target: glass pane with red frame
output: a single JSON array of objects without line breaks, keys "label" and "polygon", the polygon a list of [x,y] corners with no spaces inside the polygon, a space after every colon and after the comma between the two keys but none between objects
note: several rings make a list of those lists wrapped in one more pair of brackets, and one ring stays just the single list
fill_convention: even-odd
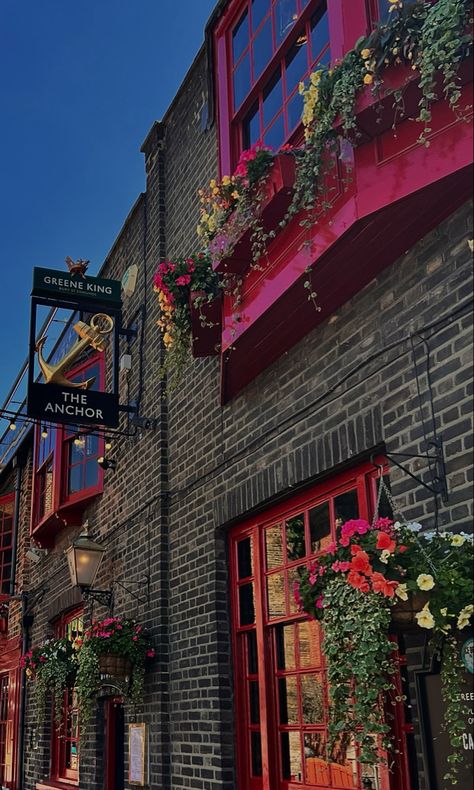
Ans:
[{"label": "glass pane with red frame", "polygon": [[273,40],[271,19],[268,18],[256,35],[252,45],[253,59],[253,81],[256,81],[272,57],[273,47]]},{"label": "glass pane with red frame", "polygon": [[281,732],[281,767],[283,779],[301,783],[303,779],[302,772],[301,737],[299,731],[295,732]]},{"label": "glass pane with red frame", "polygon": [[326,754],[326,738],[324,732],[305,732],[304,738],[305,781],[309,784],[325,787],[330,787],[330,772]]},{"label": "glass pane with red frame", "polygon": [[284,625],[279,625],[275,627],[276,656],[277,670],[290,670],[296,668],[295,641],[295,624],[286,624]]},{"label": "glass pane with red frame", "polygon": [[250,89],[250,57],[248,52],[243,58],[235,70],[233,79],[234,97],[234,110],[237,110],[240,106],[248,93]]},{"label": "glass pane with red frame", "polygon": [[331,532],[330,511],[329,502],[327,501],[309,510],[309,517],[311,544],[311,553],[319,552],[329,545],[331,541]]},{"label": "glass pane with red frame", "polygon": [[251,734],[251,756],[252,776],[257,777],[261,777],[263,772],[262,771],[262,760],[261,741],[261,737],[260,732],[252,731]]},{"label": "glass pane with red frame", "polygon": [[314,674],[301,675],[301,690],[302,706],[303,724],[322,724],[324,721],[324,690],[321,674]]},{"label": "glass pane with red frame", "polygon": [[246,10],[234,28],[232,34],[232,44],[233,62],[235,65],[247,47],[249,42],[249,27],[248,12]]},{"label": "glass pane with red frame", "polygon": [[273,573],[267,577],[268,614],[269,618],[274,618],[284,616],[286,613],[285,588],[285,581],[284,574],[280,573]]},{"label": "glass pane with red frame", "polygon": [[265,132],[263,140],[264,144],[273,150],[278,151],[285,139],[284,117],[282,112],[280,114],[270,128]]},{"label": "glass pane with red frame", "polygon": [[271,0],[252,0],[251,5],[252,29],[254,33],[258,28],[263,19],[266,17],[270,10]]},{"label": "glass pane with red frame", "polygon": [[265,530],[266,567],[269,569],[279,567],[283,564],[283,555],[282,532],[281,525],[275,525]]},{"label": "glass pane with red frame", "polygon": [[299,666],[302,668],[315,668],[321,666],[322,654],[322,632],[319,623],[315,620],[306,620],[297,624]]},{"label": "glass pane with red frame", "polygon": [[306,42],[306,38],[300,43],[296,43],[290,50],[285,59],[286,91],[287,96],[290,95],[307,73],[309,67],[308,60],[308,52]]},{"label": "glass pane with red frame", "polygon": [[359,508],[357,491],[355,489],[343,493],[334,498],[334,509],[336,532],[338,535],[341,526],[348,520],[359,518]]},{"label": "glass pane with red frame", "polygon": [[8,497],[8,499],[0,503],[0,592],[5,594],[9,593],[12,565],[12,539],[13,517],[13,509],[14,503],[12,498]]},{"label": "glass pane with red frame", "polygon": [[322,3],[320,8],[311,20],[310,36],[311,46],[311,59],[313,63],[316,61],[326,63],[328,59],[321,56],[328,54],[326,49],[329,44],[329,29],[327,7],[327,3]]},{"label": "glass pane with red frame", "polygon": [[249,536],[238,542],[237,547],[238,577],[239,579],[243,579],[253,575],[252,569],[253,553],[252,536]]},{"label": "glass pane with red frame", "polygon": [[250,583],[239,586],[239,599],[240,621],[240,626],[249,625],[255,623],[255,607],[254,588],[253,583]]},{"label": "glass pane with red frame", "polygon": [[275,15],[275,32],[277,45],[278,47],[290,31],[298,18],[297,4],[297,0],[276,0],[274,13]]},{"label": "glass pane with red frame", "polygon": [[286,521],[286,538],[287,558],[289,562],[302,558],[306,555],[305,542],[305,535],[304,514],[300,514],[291,518]]},{"label": "glass pane with red frame", "polygon": [[97,461],[100,454],[100,441],[98,436],[94,434],[85,434],[83,433],[68,441],[67,458],[68,475],[67,490],[67,494],[73,494],[86,489],[92,488],[97,486],[99,482],[99,467]]},{"label": "glass pane with red frame", "polygon": [[279,693],[279,719],[281,725],[299,724],[298,688],[297,677],[290,675],[279,679],[278,683]]},{"label": "glass pane with red frame", "polygon": [[293,96],[288,103],[287,107],[288,125],[288,129],[290,133],[297,127],[301,120],[303,109],[303,98],[297,90]]},{"label": "glass pane with red frame", "polygon": [[243,148],[247,149],[253,146],[261,138],[259,103],[253,105],[250,111],[244,120],[242,129],[243,137]]},{"label": "glass pane with red frame", "polygon": [[263,120],[264,128],[267,128],[270,123],[281,109],[283,102],[283,93],[280,66],[274,73],[272,77],[265,87],[263,93]]}]

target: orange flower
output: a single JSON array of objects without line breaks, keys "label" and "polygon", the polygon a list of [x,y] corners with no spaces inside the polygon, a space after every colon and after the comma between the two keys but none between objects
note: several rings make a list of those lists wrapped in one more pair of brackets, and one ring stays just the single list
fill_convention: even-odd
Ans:
[{"label": "orange flower", "polygon": [[398,582],[394,581],[388,581],[382,573],[374,572],[372,576],[372,588],[374,592],[378,592],[382,593],[385,597],[392,597],[395,595],[395,591],[398,586]]},{"label": "orange flower", "polygon": [[369,584],[363,575],[353,570],[348,573],[347,582],[353,587],[360,590],[362,592],[369,592],[370,590]]}]

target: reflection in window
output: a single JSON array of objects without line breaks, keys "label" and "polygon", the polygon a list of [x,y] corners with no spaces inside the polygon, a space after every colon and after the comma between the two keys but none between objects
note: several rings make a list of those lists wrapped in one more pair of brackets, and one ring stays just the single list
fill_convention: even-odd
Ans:
[{"label": "reflection in window", "polygon": [[334,509],[336,530],[338,530],[347,520],[359,518],[359,512],[357,491],[355,489],[344,493],[334,498]]},{"label": "reflection in window", "polygon": [[295,640],[294,625],[280,625],[275,628],[276,640],[277,666],[278,670],[295,669]]},{"label": "reflection in window", "polygon": [[273,618],[283,616],[286,612],[284,581],[284,575],[276,573],[267,577],[268,614],[270,618]]},{"label": "reflection in window", "polygon": [[248,15],[246,10],[237,24],[233,31],[232,38],[233,62],[235,64],[243,53],[248,44]]},{"label": "reflection in window", "polygon": [[301,742],[299,732],[285,732],[281,734],[281,746],[282,774],[283,778],[289,780],[296,782],[302,782],[302,776]]},{"label": "reflection in window", "polygon": [[308,68],[307,57],[307,50],[306,41],[300,45],[295,45],[288,54],[285,61],[286,81],[286,91],[288,96],[293,91],[306,74]]},{"label": "reflection in window", "polygon": [[282,533],[280,524],[266,530],[265,533],[266,561],[266,565],[268,569],[281,566],[283,562]]},{"label": "reflection in window", "polygon": [[266,87],[263,94],[263,123],[266,128],[268,125],[278,112],[282,105],[283,98],[282,89],[281,74],[280,69],[278,69]]},{"label": "reflection in window", "polygon": [[305,539],[304,514],[301,514],[286,521],[286,533],[287,555],[288,561],[291,561],[305,557]]},{"label": "reflection in window", "polygon": [[280,724],[284,725],[289,724],[297,724],[299,720],[298,709],[297,680],[294,676],[279,678],[279,702]]},{"label": "reflection in window", "polygon": [[293,131],[300,122],[303,110],[303,96],[296,92],[289,102],[287,110],[288,118],[288,127],[290,132]]},{"label": "reflection in window", "polygon": [[300,667],[319,667],[321,664],[321,643],[322,639],[321,632],[321,628],[319,624],[316,620],[308,620],[298,624],[299,660]]},{"label": "reflection in window", "polygon": [[330,774],[329,765],[327,761],[325,735],[320,732],[310,732],[304,734],[305,777],[308,784],[313,784],[328,788],[330,785]]},{"label": "reflection in window", "polygon": [[330,517],[329,502],[324,502],[309,511],[310,532],[311,540],[311,552],[314,553],[322,550],[330,544],[331,540],[331,530]]},{"label": "reflection in window", "polygon": [[325,12],[326,4],[324,4],[320,12],[313,17],[311,21],[311,48],[313,61],[317,59],[329,42],[329,36],[328,15],[326,10]]},{"label": "reflection in window", "polygon": [[275,7],[276,33],[277,45],[279,45],[294,25],[297,18],[298,17],[296,0],[276,0]]},{"label": "reflection in window", "polygon": [[358,786],[356,751],[350,737],[345,735],[337,740],[332,750],[330,758],[331,766],[331,776],[333,785],[354,788]]},{"label": "reflection in window", "polygon": [[269,18],[264,24],[256,36],[253,46],[254,73],[253,77],[256,81],[260,75],[272,56],[272,30],[271,19]]},{"label": "reflection in window", "polygon": [[295,584],[299,584],[303,570],[303,565],[296,568],[290,568],[288,571],[289,602],[289,613],[298,613],[298,608],[296,603],[294,594]]},{"label": "reflection in window", "polygon": [[260,716],[259,693],[259,685],[258,681],[251,681],[249,684],[249,699],[250,721],[251,724],[260,724]]},{"label": "reflection in window", "polygon": [[323,690],[322,679],[319,674],[301,675],[301,687],[302,703],[303,723],[308,724],[321,724],[324,720],[324,711]]},{"label": "reflection in window", "polygon": [[252,28],[255,32],[264,18],[267,14],[270,8],[270,4],[271,0],[252,0]]},{"label": "reflection in window", "polygon": [[251,746],[252,768],[252,775],[256,777],[262,776],[262,762],[261,743],[261,739],[260,732],[251,731]]},{"label": "reflection in window", "polygon": [[234,72],[233,84],[234,88],[234,110],[238,109],[250,89],[250,60],[248,52]]},{"label": "reflection in window", "polygon": [[247,644],[247,662],[248,670],[249,674],[258,674],[258,659],[257,644],[256,631],[252,630],[246,634]]},{"label": "reflection in window", "polygon": [[259,108],[258,103],[253,106],[243,123],[243,145],[244,149],[248,149],[260,139],[260,125]]},{"label": "reflection in window", "polygon": [[255,622],[255,612],[254,595],[253,582],[239,587],[239,597],[240,619],[240,625],[249,625]]},{"label": "reflection in window", "polygon": [[248,578],[246,577],[252,576],[252,537],[250,536],[239,542],[237,547],[238,553],[238,573],[239,579]]},{"label": "reflection in window", "polygon": [[274,150],[279,150],[285,138],[283,114],[280,114],[276,120],[264,136],[264,144]]}]

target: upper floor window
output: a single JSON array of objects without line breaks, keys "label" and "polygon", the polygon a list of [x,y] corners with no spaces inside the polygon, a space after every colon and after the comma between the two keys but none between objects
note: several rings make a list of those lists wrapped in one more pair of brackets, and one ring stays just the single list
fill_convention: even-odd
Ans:
[{"label": "upper floor window", "polygon": [[307,0],[246,0],[235,23],[229,32],[230,92],[231,113],[234,139],[234,158],[238,157],[241,150],[249,147],[259,140],[275,150],[288,140],[299,125],[302,111],[302,99],[298,91],[298,86],[318,64],[327,65],[330,59],[329,34],[327,7],[325,0],[315,4]]},{"label": "upper floor window", "polygon": [[10,590],[10,584],[12,572],[12,552],[13,546],[12,542],[13,526],[14,494],[8,494],[0,498],[0,594],[8,594]]},{"label": "upper floor window", "polygon": [[[96,432],[88,432],[78,426],[71,425],[57,426],[37,426],[35,437],[35,462],[33,492],[33,529],[61,508],[91,497],[100,492],[102,484],[102,471],[97,462],[99,457],[103,454],[103,438]],[[92,389],[101,389],[103,381],[103,359],[96,356],[79,365],[70,375],[71,381],[78,382],[93,378]]]},{"label": "upper floor window", "polygon": [[[53,728],[52,751],[52,778],[57,781],[65,781],[78,784],[79,778],[79,735],[77,693],[71,684],[64,692],[63,700],[55,700],[55,705],[60,704],[63,712],[63,725],[61,729]],[[82,636],[84,629],[82,611],[75,610],[64,616],[55,623],[55,638],[65,637],[71,642]]]}]

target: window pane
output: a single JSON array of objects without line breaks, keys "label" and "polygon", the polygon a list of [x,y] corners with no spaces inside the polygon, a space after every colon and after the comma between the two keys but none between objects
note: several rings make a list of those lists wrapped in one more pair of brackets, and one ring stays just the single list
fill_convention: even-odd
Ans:
[{"label": "window pane", "polygon": [[[338,740],[333,748],[330,756],[331,776],[333,786],[341,787],[355,788],[359,786],[358,781],[357,770],[356,751],[350,737],[345,736]],[[379,786],[374,783],[373,787]]]},{"label": "window pane", "polygon": [[233,62],[235,64],[243,53],[248,44],[249,37],[248,22],[248,14],[246,10],[234,29],[232,35]]},{"label": "window pane", "polygon": [[259,732],[254,732],[254,730],[251,734],[251,742],[252,764],[252,775],[256,777],[262,776],[262,764],[261,741],[261,737]]},{"label": "window pane", "polygon": [[324,713],[323,686],[321,676],[316,674],[301,676],[301,691],[302,701],[303,723],[308,724],[318,724],[324,722]]},{"label": "window pane", "polygon": [[252,109],[243,122],[243,146],[244,150],[249,148],[259,140],[261,136],[260,125],[259,107],[257,103]]},{"label": "window pane", "polygon": [[337,531],[347,521],[351,519],[357,519],[359,516],[358,499],[356,490],[352,490],[336,497],[335,496],[334,502],[335,522]]},{"label": "window pane", "polygon": [[267,577],[268,612],[270,618],[283,616],[286,612],[284,582],[284,578],[283,574],[273,574]]},{"label": "window pane", "polygon": [[302,772],[301,751],[300,736],[299,732],[286,732],[281,734],[282,775],[284,779],[290,780],[294,782],[302,782]]},{"label": "window pane", "polygon": [[284,141],[285,136],[283,115],[281,113],[280,115],[264,136],[264,143],[275,151],[279,150]]},{"label": "window pane", "polygon": [[246,584],[239,587],[240,624],[241,625],[248,625],[254,623],[255,619],[254,592],[252,583]]},{"label": "window pane", "polygon": [[250,721],[251,724],[259,724],[260,722],[259,692],[259,686],[258,681],[251,681],[249,684],[249,699]]},{"label": "window pane", "polygon": [[296,0],[276,0],[275,7],[276,35],[277,45],[279,45],[294,25],[298,16],[297,11],[297,4]]},{"label": "window pane", "polygon": [[85,465],[85,476],[84,487],[88,488],[97,486],[99,481],[99,466],[96,459],[88,461]]},{"label": "window pane", "polygon": [[321,640],[322,642],[321,628],[318,622],[314,620],[308,620],[298,624],[299,664],[300,668],[309,667],[319,667],[321,664]]},{"label": "window pane", "polygon": [[309,510],[309,516],[311,543],[311,549],[312,553],[323,550],[331,542],[330,527],[330,519],[329,502],[325,502]]},{"label": "window pane", "polygon": [[324,4],[321,11],[312,18],[311,23],[311,47],[312,61],[316,60],[329,41],[329,36],[328,15],[326,10],[326,4]]},{"label": "window pane", "polygon": [[254,32],[258,27],[268,12],[270,7],[270,0],[252,0],[252,28]]},{"label": "window pane", "polygon": [[300,566],[298,567],[289,569],[288,574],[289,603],[289,613],[296,613],[299,611],[295,600],[294,592],[296,583],[299,586],[301,579],[301,574],[305,571],[304,566]]},{"label": "window pane", "polygon": [[283,562],[282,535],[281,525],[278,525],[265,530],[266,562],[267,568],[272,568],[281,566]]},{"label": "window pane", "polygon": [[295,45],[288,54],[285,61],[286,71],[286,91],[287,95],[291,94],[293,90],[303,78],[308,70],[307,53],[307,48],[306,41],[300,45]]},{"label": "window pane", "polygon": [[275,628],[276,647],[277,659],[277,668],[280,670],[294,669],[296,665],[295,660],[295,636],[294,625],[282,625]]},{"label": "window pane", "polygon": [[[319,785],[323,787],[327,787],[331,786],[330,777],[329,765],[327,761],[325,735],[320,732],[310,732],[304,734],[304,751],[306,782],[309,784]],[[339,785],[339,783],[335,786],[348,786],[345,784]]]},{"label": "window pane", "polygon": [[81,465],[77,466],[72,466],[69,471],[68,485],[68,489],[69,493],[74,493],[81,490],[82,486],[81,481]]},{"label": "window pane", "polygon": [[253,45],[254,75],[254,81],[258,78],[270,60],[272,55],[272,34],[271,19],[269,18],[264,24],[262,28],[255,38]]},{"label": "window pane", "polygon": [[286,533],[287,555],[288,561],[299,559],[305,557],[305,539],[304,518],[304,514],[301,514],[286,521]]},{"label": "window pane", "polygon": [[378,0],[379,14],[379,18],[381,21],[385,21],[389,18],[390,14],[390,5],[389,0]]},{"label": "window pane", "polygon": [[238,572],[239,580],[251,576],[252,576],[252,540],[250,536],[239,542],[237,546],[238,560]]},{"label": "window pane", "polygon": [[281,75],[280,69],[278,69],[266,87],[263,94],[263,119],[264,127],[267,127],[272,120],[281,108],[283,103],[283,99]]},{"label": "window pane", "polygon": [[293,676],[279,678],[279,704],[280,724],[294,724],[298,723],[298,706],[297,679]]},{"label": "window pane", "polygon": [[300,123],[303,110],[303,98],[297,91],[289,102],[287,108],[288,122],[288,126],[290,133]]},{"label": "window pane", "polygon": [[249,91],[250,87],[250,63],[249,54],[247,54],[241,62],[234,73],[233,83],[234,85],[234,110],[238,109]]},{"label": "window pane", "polygon": [[248,674],[258,674],[258,655],[257,648],[256,631],[250,631],[246,634],[247,642],[247,648]]}]

